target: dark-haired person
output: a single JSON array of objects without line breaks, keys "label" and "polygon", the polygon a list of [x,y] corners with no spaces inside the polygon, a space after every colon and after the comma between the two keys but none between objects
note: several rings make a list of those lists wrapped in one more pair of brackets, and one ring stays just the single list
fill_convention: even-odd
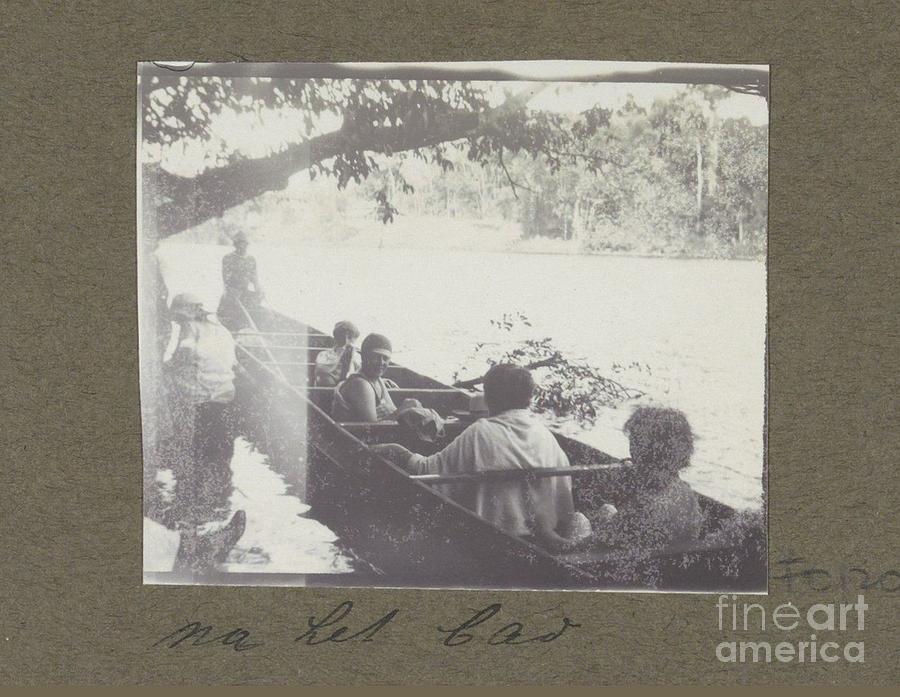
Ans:
[{"label": "dark-haired person", "polygon": [[246,234],[241,231],[233,236],[234,251],[223,257],[221,270],[224,289],[217,311],[218,318],[232,333],[251,325],[240,305],[254,317],[258,311],[264,295],[258,279],[256,259],[247,253],[249,242]]},{"label": "dark-haired person", "polygon": [[352,322],[346,321],[340,321],[334,326],[333,333],[334,344],[332,348],[319,352],[315,360],[314,381],[315,386],[335,386],[344,380],[351,374],[358,372],[361,367],[360,353],[355,346],[355,341],[359,338],[360,332]]},{"label": "dark-haired person", "polygon": [[[413,474],[460,474],[509,469],[566,468],[570,463],[551,432],[530,409],[535,386],[532,376],[526,368],[502,363],[491,368],[484,378],[484,395],[490,415],[471,425],[441,452],[427,457],[413,453],[396,443],[373,447],[378,452]],[[529,479],[522,477],[446,488],[448,495],[508,533],[529,538],[552,550],[562,550],[572,546],[577,518],[574,509],[570,477],[552,477]]]},{"label": "dark-haired person", "polygon": [[596,539],[605,545],[638,551],[657,549],[697,541],[703,520],[697,495],[689,485],[680,479],[679,472],[688,466],[693,452],[693,436],[687,417],[680,411],[669,408],[643,406],[636,409],[622,429],[629,438],[631,458],[634,464],[630,474],[630,485],[633,495],[618,507],[618,512],[602,521],[593,520]]},{"label": "dark-haired person", "polygon": [[392,419],[397,409],[388,391],[388,385],[384,378],[387,367],[391,364],[392,346],[387,337],[379,334],[369,334],[363,341],[361,347],[361,366],[359,372],[350,375],[335,387],[332,409],[332,415],[335,420],[341,422],[374,422]]}]

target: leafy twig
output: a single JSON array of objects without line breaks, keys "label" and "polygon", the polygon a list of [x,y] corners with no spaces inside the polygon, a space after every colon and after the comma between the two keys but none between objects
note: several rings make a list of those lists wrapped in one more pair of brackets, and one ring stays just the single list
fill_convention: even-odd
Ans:
[{"label": "leafy twig", "polygon": [[[561,354],[557,353],[547,358],[527,364],[524,367],[529,370],[556,365],[563,360]],[[453,386],[464,389],[473,387],[483,383],[485,376],[483,375],[479,377],[467,380],[455,382]]]},{"label": "leafy twig", "polygon": [[520,183],[515,182],[507,168],[503,156],[503,148],[501,147],[498,151],[498,156],[499,162],[511,186],[514,197],[518,200],[519,198],[517,188],[521,188],[534,193],[534,190]]}]

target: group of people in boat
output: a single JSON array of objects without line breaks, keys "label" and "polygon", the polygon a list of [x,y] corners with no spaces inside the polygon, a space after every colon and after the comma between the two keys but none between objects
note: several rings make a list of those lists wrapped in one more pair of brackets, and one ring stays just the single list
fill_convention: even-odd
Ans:
[{"label": "group of people in boat", "polygon": [[[551,550],[563,551],[594,542],[605,547],[654,549],[698,540],[703,519],[696,494],[677,474],[689,465],[693,449],[693,434],[684,413],[670,408],[638,406],[624,426],[630,442],[629,490],[634,494],[617,506],[603,502],[582,511],[575,510],[571,476],[534,477],[484,481],[473,485],[444,485],[444,492],[505,532],[530,539]],[[484,398],[489,414],[476,420],[437,453],[425,457],[398,443],[373,445],[374,451],[412,474],[458,475],[510,469],[527,471],[538,468],[561,470],[570,467],[569,459],[543,420],[531,410],[536,385],[528,369],[508,363],[493,366],[484,377]],[[384,377],[392,358],[392,342],[381,334],[368,334],[357,351],[354,342],[360,333],[350,321],[340,321],[334,326],[334,348],[319,353],[314,369],[316,386],[334,386],[332,417],[339,422],[370,422],[394,420],[400,412],[391,397],[390,389],[397,386]]]},{"label": "group of people in boat", "polygon": [[[697,496],[677,474],[689,464],[694,440],[685,414],[670,408],[638,406],[625,425],[632,463],[628,471],[633,495],[616,506],[601,501],[587,510],[576,511],[571,476],[521,477],[442,487],[444,493],[504,531],[559,552],[595,543],[610,547],[661,548],[698,539],[703,521]],[[221,262],[224,292],[218,308],[219,320],[198,297],[184,292],[172,300],[170,311],[176,327],[164,359],[175,437],[177,528],[196,549],[211,549],[221,559],[225,543],[232,546],[243,531],[244,517],[240,510],[223,529],[228,533],[218,547],[196,532],[201,525],[227,514],[235,436],[233,410],[235,374],[241,370],[232,333],[248,327],[263,298],[254,258],[247,254],[247,238],[241,234],[234,239],[235,251]],[[568,457],[541,418],[531,410],[535,387],[531,373],[523,367],[503,363],[492,367],[484,377],[484,398],[489,414],[474,421],[440,451],[426,456],[397,443],[372,446],[377,453],[412,474],[476,474],[492,470],[531,470],[541,468],[560,470],[570,467]],[[397,386],[385,377],[393,355],[391,340],[382,334],[368,334],[357,348],[360,332],[351,321],[339,321],[333,328],[333,346],[318,353],[314,369],[314,385],[333,387],[332,416],[337,422],[371,422],[395,420],[399,411],[389,391]]]}]

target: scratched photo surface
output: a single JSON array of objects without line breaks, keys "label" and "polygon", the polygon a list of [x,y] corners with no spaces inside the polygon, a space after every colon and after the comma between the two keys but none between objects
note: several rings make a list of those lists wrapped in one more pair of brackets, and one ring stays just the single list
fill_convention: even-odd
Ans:
[{"label": "scratched photo surface", "polygon": [[[769,70],[757,65],[545,61],[494,63],[386,64],[141,63],[138,67],[138,281],[143,449],[144,583],[377,587],[766,592],[767,545],[765,436],[766,282]],[[387,614],[359,631],[374,634],[393,619]],[[340,604],[323,622],[331,626],[351,611]],[[493,617],[487,606],[473,623]]]}]

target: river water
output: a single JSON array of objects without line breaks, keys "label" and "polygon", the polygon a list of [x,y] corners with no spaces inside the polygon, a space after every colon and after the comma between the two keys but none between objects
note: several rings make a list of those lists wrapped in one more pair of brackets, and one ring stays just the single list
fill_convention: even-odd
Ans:
[{"label": "river water", "polygon": [[[695,489],[738,508],[758,508],[762,505],[766,289],[764,263],[751,261],[674,259],[407,249],[352,248],[304,244],[302,248],[257,244],[250,249],[257,260],[267,302],[272,308],[327,331],[340,318],[354,321],[364,334],[373,330],[388,335],[394,343],[395,361],[448,383],[454,370],[467,363],[477,342],[550,337],[568,355],[586,360],[619,381],[646,392],[644,401],[683,409],[697,437],[693,463],[682,475]],[[170,294],[188,290],[201,294],[214,309],[221,291],[220,260],[230,249],[222,246],[166,242],[158,252]],[[572,424],[566,430],[615,456],[627,456],[627,441],[620,430],[631,409],[627,406],[602,410],[594,428],[580,431]],[[505,313],[523,313],[532,326],[518,328],[511,337],[490,324]]]}]

